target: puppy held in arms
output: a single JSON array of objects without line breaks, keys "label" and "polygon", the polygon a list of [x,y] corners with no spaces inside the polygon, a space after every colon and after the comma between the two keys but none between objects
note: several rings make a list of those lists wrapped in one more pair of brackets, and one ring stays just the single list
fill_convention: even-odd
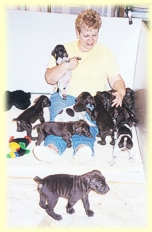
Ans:
[{"label": "puppy held in arms", "polygon": [[103,195],[107,193],[110,189],[105,180],[105,178],[101,173],[101,172],[97,170],[93,170],[93,171],[86,173],[82,175],[78,175],[60,174],[50,175],[42,179],[37,176],[33,179],[38,183],[38,185],[37,189],[40,195],[40,199],[39,204],[51,217],[58,221],[62,219],[62,216],[54,212],[54,208],[58,201],[59,197],[62,197],[67,199],[68,201],[66,207],[66,212],[72,215],[75,211],[73,207],[76,203],[77,201],[81,199],[83,203],[84,208],[87,215],[90,217],[94,215],[94,213],[90,208],[89,200],[88,197],[88,193],[92,190],[99,194]]},{"label": "puppy held in arms", "polygon": [[[68,58],[68,54],[64,46],[62,45],[57,45],[54,49],[51,54],[55,59],[56,61],[56,65],[62,64],[64,62],[68,62],[71,60]],[[60,95],[63,99],[66,99],[66,94],[69,87],[69,83],[71,78],[71,70],[68,70],[63,77],[59,80],[57,86],[58,84],[58,91]],[[72,57],[78,60],[82,60],[80,59],[82,58],[74,56],[76,57]]]}]

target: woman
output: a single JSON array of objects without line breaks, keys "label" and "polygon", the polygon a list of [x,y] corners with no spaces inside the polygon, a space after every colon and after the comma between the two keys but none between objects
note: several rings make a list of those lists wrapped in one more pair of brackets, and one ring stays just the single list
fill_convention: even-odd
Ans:
[{"label": "woman", "polygon": [[[65,47],[68,53],[69,57],[77,56],[82,58],[78,61],[76,58],[71,58],[69,63],[64,62],[56,67],[55,59],[52,58],[49,63],[45,74],[45,78],[48,84],[53,85],[57,83],[68,70],[72,70],[72,77],[70,83],[70,87],[68,91],[67,99],[63,100],[58,93],[54,93],[50,99],[52,103],[50,108],[51,116],[51,122],[58,112],[63,108],[67,106],[71,105],[75,103],[75,99],[81,92],[85,91],[89,92],[93,95],[95,95],[97,91],[103,91],[107,89],[106,86],[107,79],[112,89],[116,90],[115,95],[112,106],[121,106],[123,98],[125,94],[125,84],[121,76],[120,77],[118,66],[115,58],[111,51],[106,47],[102,45],[97,42],[100,28],[102,23],[100,15],[95,11],[91,10],[87,10],[80,13],[77,17],[75,23],[75,27],[77,38],[77,40],[65,45]],[[52,161],[57,154],[61,155],[66,148],[66,143],[60,138],[50,135],[45,138],[44,146],[40,146],[35,148],[33,152],[36,157],[40,160],[48,162],[52,162]],[[87,161],[91,155],[94,155],[94,150],[93,148],[97,132],[97,128],[91,127],[91,132],[94,138],[88,138],[81,136],[76,135],[72,138],[74,153],[74,158],[80,163]]]}]

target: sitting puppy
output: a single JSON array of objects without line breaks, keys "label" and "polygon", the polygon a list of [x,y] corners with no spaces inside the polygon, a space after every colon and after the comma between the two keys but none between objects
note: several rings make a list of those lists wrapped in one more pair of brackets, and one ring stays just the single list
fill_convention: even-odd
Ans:
[{"label": "sitting puppy", "polygon": [[127,150],[129,153],[129,160],[130,162],[134,162],[133,154],[134,155],[133,147],[132,134],[131,130],[127,124],[120,123],[118,126],[117,135],[117,139],[114,147],[113,154],[113,160],[108,163],[111,165],[111,166],[115,164],[117,159],[117,154],[119,150],[123,151]]},{"label": "sitting puppy", "polygon": [[96,142],[100,144],[102,145],[105,145],[106,143],[106,136],[108,136],[110,135],[112,139],[110,143],[112,145],[116,144],[115,143],[114,136],[114,132],[115,130],[113,121],[108,112],[105,108],[103,103],[99,96],[97,95],[95,96],[94,97],[95,103],[95,107],[92,111],[88,109],[87,112],[89,113],[92,120],[95,120],[98,127],[99,132],[97,136],[101,138],[101,141]]},{"label": "sitting puppy", "polygon": [[88,92],[82,92],[76,99],[76,103],[73,105],[66,107],[57,114],[54,120],[54,121],[59,122],[77,121],[81,119],[87,121],[87,123],[91,126],[95,126],[94,124],[89,121],[86,117],[86,113],[87,105],[90,104],[90,106],[94,106],[95,104],[94,100],[90,93]]},{"label": "sitting puppy", "polygon": [[92,135],[90,132],[89,125],[83,120],[78,120],[80,121],[70,122],[45,122],[34,126],[33,129],[37,129],[38,135],[38,139],[36,143],[36,146],[41,144],[41,143],[45,138],[46,136],[51,134],[53,135],[62,137],[63,141],[64,139],[67,144],[68,149],[69,148],[72,146],[70,138],[75,134],[87,136],[85,137],[92,137]]},{"label": "sitting puppy", "polygon": [[31,132],[32,134],[32,126],[31,124],[35,123],[39,118],[40,122],[44,122],[45,120],[43,114],[44,114],[43,109],[45,107],[49,107],[51,104],[51,102],[47,96],[43,95],[42,94],[39,98],[35,99],[34,104],[35,102],[35,104],[27,109],[16,118],[15,118],[12,120],[17,122],[17,132],[27,131],[27,137],[28,135],[31,139],[32,140],[37,140],[37,137],[32,137]]},{"label": "sitting puppy", "polygon": [[62,216],[54,212],[54,208],[58,201],[59,197],[62,197],[68,199],[68,202],[66,208],[67,213],[72,214],[76,211],[74,210],[73,206],[77,203],[76,202],[81,199],[83,203],[85,210],[86,214],[90,217],[94,215],[94,213],[90,208],[89,200],[88,197],[88,193],[92,190],[99,194],[103,195],[107,193],[110,189],[106,183],[105,181],[105,177],[101,174],[101,172],[97,170],[93,170],[93,171],[87,173],[79,176],[74,175],[62,174],[50,175],[42,179],[41,179],[37,176],[33,179],[38,183],[38,187],[37,189],[40,195],[40,200],[39,205],[53,218],[58,221],[62,219]]},{"label": "sitting puppy", "polygon": [[[68,54],[64,46],[62,45],[57,45],[54,49],[51,54],[55,59],[56,61],[56,65],[58,65],[64,62],[68,62],[71,60],[68,58]],[[66,99],[66,94],[69,87],[69,83],[71,78],[71,70],[68,70],[65,74],[58,82],[58,89],[60,96],[64,99]],[[79,60],[82,58],[77,57],[73,57]]]}]

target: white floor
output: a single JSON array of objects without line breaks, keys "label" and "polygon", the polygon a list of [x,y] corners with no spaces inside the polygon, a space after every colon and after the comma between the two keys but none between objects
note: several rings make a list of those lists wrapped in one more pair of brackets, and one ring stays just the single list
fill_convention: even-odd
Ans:
[{"label": "white floor", "polygon": [[[102,146],[96,143],[95,144],[95,155],[86,163],[82,165],[77,165],[72,158],[72,149],[67,149],[61,157],[55,162],[51,164],[38,161],[33,155],[32,150],[36,144],[33,142],[27,147],[31,152],[27,155],[13,159],[6,159],[6,179],[7,187],[6,192],[7,197],[6,228],[30,228],[28,227],[36,228],[42,227],[55,228],[73,228],[77,227],[82,228],[94,227],[99,228],[116,228],[114,227],[123,228],[129,227],[140,228],[145,228],[147,225],[147,196],[146,183],[143,166],[136,136],[136,131],[133,130],[135,152],[134,153],[135,163],[129,163],[128,154],[127,152],[119,152],[117,162],[114,166],[110,166],[108,163],[112,158],[112,147],[109,143],[109,138],[107,138],[107,146]],[[100,171],[105,177],[110,189],[110,191],[106,195],[102,196],[92,192],[89,193],[90,205],[95,214],[91,218],[86,215],[80,200],[74,207],[76,212],[72,215],[67,214],[65,208],[67,202],[66,199],[60,198],[55,208],[55,212],[62,215],[63,219],[58,222],[51,218],[39,205],[39,194],[37,191],[37,185],[32,179],[37,175],[42,178],[51,174],[64,173],[80,175],[96,169]],[[8,141],[10,136],[14,135],[15,138],[23,137],[27,134],[23,133],[16,133],[16,124],[11,120],[22,112],[14,107],[9,111],[4,113],[8,120],[9,124]],[[49,115],[46,108],[45,113],[46,122],[49,119]],[[38,96],[34,95],[32,97],[32,102]],[[6,155],[9,151],[8,145],[6,147]],[[36,133],[34,130],[32,134]]]},{"label": "white floor", "polygon": [[44,227],[47,228],[56,228],[60,229],[67,228],[92,228],[90,227],[99,228],[127,228],[131,227],[136,228],[146,228],[147,224],[147,203],[146,188],[144,184],[120,183],[108,182],[110,190],[106,195],[102,196],[92,192],[89,193],[90,206],[94,213],[94,217],[88,217],[85,213],[82,203],[79,200],[74,207],[75,213],[72,215],[67,214],[65,207],[67,203],[67,200],[63,198],[59,198],[59,200],[55,208],[55,212],[62,215],[62,221],[57,221],[50,217],[39,205],[39,195],[37,191],[37,186],[32,178],[7,178],[7,220],[6,224],[7,228],[31,228],[29,227],[38,228]]}]

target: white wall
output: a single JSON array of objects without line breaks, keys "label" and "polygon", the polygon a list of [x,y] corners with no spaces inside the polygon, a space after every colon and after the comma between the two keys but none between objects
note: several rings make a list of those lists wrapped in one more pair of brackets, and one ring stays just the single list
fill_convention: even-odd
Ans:
[{"label": "white wall", "polygon": [[149,46],[148,46],[150,41],[149,40],[149,33],[144,23],[142,23],[141,28],[140,34],[140,38],[139,42],[137,58],[135,72],[133,85],[134,89],[147,89],[148,79],[148,62]]},{"label": "white wall", "polygon": [[[44,78],[45,70],[53,49],[58,43],[62,44],[76,40],[75,29],[74,27],[76,15],[46,13],[40,12],[32,12],[12,10],[7,10],[6,20],[7,28],[7,81],[8,79],[7,90],[11,91],[19,89],[26,91],[41,93],[50,93],[50,85],[47,84]],[[141,24],[141,19],[133,19],[133,24],[129,25],[127,18],[102,17],[102,26],[100,30],[99,41],[100,42],[112,49],[117,59],[120,69],[121,74],[126,82],[126,86],[132,87],[138,46]]]}]

